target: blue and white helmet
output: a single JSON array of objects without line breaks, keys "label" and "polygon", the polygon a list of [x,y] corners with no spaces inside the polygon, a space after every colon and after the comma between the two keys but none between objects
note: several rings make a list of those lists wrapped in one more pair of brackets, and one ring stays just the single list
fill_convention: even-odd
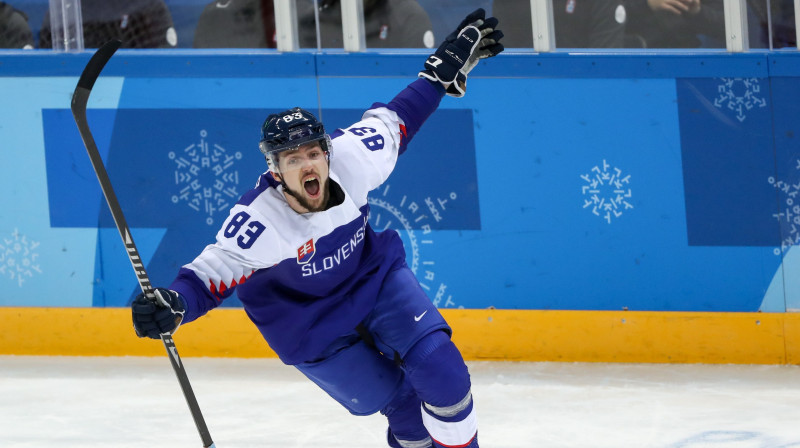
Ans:
[{"label": "blue and white helmet", "polygon": [[266,157],[269,167],[273,172],[280,173],[278,162],[278,155],[285,151],[297,150],[300,146],[313,142],[319,142],[320,146],[325,153],[329,161],[332,148],[330,136],[325,132],[323,124],[311,113],[299,107],[294,108],[277,114],[272,114],[267,118],[262,126],[259,147],[261,151]]}]

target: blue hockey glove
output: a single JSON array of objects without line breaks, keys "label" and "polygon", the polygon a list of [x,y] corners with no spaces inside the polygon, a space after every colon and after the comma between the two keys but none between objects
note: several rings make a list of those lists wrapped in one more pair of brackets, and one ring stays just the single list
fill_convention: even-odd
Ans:
[{"label": "blue hockey glove", "polygon": [[134,300],[131,306],[133,323],[136,333],[140,338],[147,337],[154,339],[160,339],[160,334],[174,334],[183,319],[185,311],[185,301],[178,292],[162,288],[156,288],[154,292],[158,302],[149,301],[141,292]]},{"label": "blue hockey glove", "polygon": [[462,97],[466,89],[467,75],[477,64],[482,59],[495,56],[505,49],[499,41],[503,36],[503,32],[497,29],[498,21],[495,17],[485,18],[485,11],[481,7],[464,19],[455,31],[446,37],[444,41],[435,52],[426,60],[424,69],[418,75],[433,82],[439,82],[444,86],[448,95],[455,97]]}]

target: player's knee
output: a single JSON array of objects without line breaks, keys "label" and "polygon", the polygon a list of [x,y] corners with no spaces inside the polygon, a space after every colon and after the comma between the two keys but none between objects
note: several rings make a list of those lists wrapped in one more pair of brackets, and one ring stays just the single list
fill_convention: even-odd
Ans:
[{"label": "player's knee", "polygon": [[409,379],[422,401],[422,420],[436,447],[458,446],[463,447],[477,447],[477,421],[472,398],[469,373],[461,355],[446,333],[439,331],[424,338],[413,347],[404,360]]},{"label": "player's knee", "polygon": [[470,390],[470,379],[468,370],[459,351],[444,331],[437,331],[420,340],[409,352],[404,359],[404,364],[410,381],[423,401],[435,406],[448,406],[458,402],[464,398]]}]

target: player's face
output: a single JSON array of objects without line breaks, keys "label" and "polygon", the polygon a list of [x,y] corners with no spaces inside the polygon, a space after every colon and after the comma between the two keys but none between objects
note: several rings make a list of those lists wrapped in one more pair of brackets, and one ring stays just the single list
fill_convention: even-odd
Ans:
[{"label": "player's face", "polygon": [[282,152],[279,156],[279,164],[280,174],[276,176],[278,180],[282,179],[285,183],[287,198],[291,207],[299,213],[323,211],[328,202],[329,192],[327,187],[328,179],[328,163],[326,155],[317,141],[301,146],[296,150]]}]

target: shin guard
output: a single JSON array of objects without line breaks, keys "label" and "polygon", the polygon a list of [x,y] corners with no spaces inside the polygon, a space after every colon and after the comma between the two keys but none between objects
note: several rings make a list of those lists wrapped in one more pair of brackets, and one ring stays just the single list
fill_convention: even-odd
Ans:
[{"label": "shin guard", "polygon": [[478,448],[477,439],[477,419],[474,411],[471,392],[465,398],[453,406],[443,407],[433,406],[427,403],[422,403],[422,420],[434,443],[435,448]]},{"label": "shin guard", "polygon": [[387,417],[389,425],[387,436],[389,446],[393,448],[432,448],[432,441],[424,425],[419,411],[421,402],[408,381],[404,381],[401,388],[390,403],[380,412]]}]

